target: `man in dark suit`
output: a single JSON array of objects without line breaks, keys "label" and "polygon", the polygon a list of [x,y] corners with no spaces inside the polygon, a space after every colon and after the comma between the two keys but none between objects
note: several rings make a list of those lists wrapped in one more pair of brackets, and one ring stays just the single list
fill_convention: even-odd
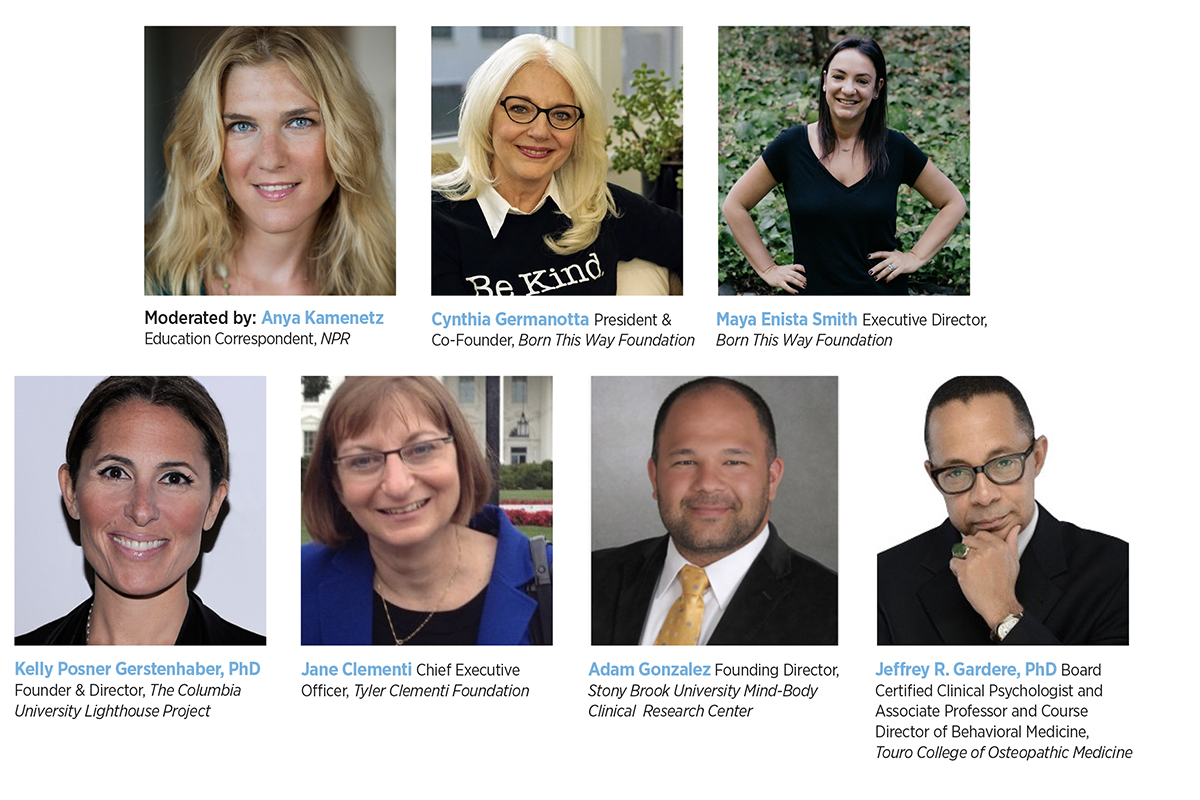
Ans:
[{"label": "man in dark suit", "polygon": [[941,525],[878,555],[878,644],[1128,644],[1128,545],[1124,541],[1059,521],[1035,501],[1034,482],[1044,466],[1049,444],[1045,436],[1035,436],[1032,417],[1020,391],[1002,377],[956,377],[939,388],[928,405],[925,424],[926,470],[945,500],[949,518]]},{"label": "man in dark suit", "polygon": [[668,535],[593,553],[592,643],[602,644],[837,644],[837,579],[834,573],[786,545],[768,519],[785,467],[777,454],[774,420],[765,402],[752,388],[730,379],[709,377],[677,387],[662,403],[655,421],[652,451],[646,468]]}]

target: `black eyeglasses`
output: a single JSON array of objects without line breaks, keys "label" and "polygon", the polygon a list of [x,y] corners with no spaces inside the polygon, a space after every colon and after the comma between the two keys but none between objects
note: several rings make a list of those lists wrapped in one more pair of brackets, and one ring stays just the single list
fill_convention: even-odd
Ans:
[{"label": "black eyeglasses", "polygon": [[414,443],[390,451],[367,451],[334,458],[333,462],[346,478],[368,478],[376,476],[381,472],[388,456],[394,454],[398,455],[402,462],[412,469],[420,469],[431,465],[438,461],[453,441],[452,435],[441,438]]},{"label": "black eyeglasses", "polygon": [[1036,439],[1024,453],[1017,453],[999,456],[980,466],[955,465],[931,470],[930,475],[938,489],[945,494],[950,495],[960,494],[970,490],[976,481],[976,476],[982,472],[995,485],[1010,485],[1022,479],[1024,473],[1026,461],[1035,448]]},{"label": "black eyeglasses", "polygon": [[510,96],[500,100],[499,105],[504,108],[509,118],[514,122],[520,124],[530,124],[534,122],[539,114],[545,114],[551,127],[560,130],[566,130],[575,126],[584,116],[583,110],[577,106],[569,105],[561,105],[546,109],[537,106],[525,98]]}]

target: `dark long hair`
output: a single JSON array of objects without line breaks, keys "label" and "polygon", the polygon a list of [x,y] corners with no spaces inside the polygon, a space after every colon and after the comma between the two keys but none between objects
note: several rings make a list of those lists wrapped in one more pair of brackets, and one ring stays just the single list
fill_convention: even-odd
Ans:
[{"label": "dark long hair", "polygon": [[837,150],[837,139],[832,122],[832,117],[824,87],[831,61],[840,52],[847,49],[855,49],[870,58],[875,68],[877,81],[882,78],[883,82],[877,98],[872,100],[859,134],[869,166],[867,178],[872,178],[886,173],[889,165],[886,148],[887,134],[886,110],[887,106],[887,75],[886,64],[882,50],[873,39],[865,37],[847,37],[835,45],[829,52],[822,68],[819,102],[818,136],[824,160]]}]

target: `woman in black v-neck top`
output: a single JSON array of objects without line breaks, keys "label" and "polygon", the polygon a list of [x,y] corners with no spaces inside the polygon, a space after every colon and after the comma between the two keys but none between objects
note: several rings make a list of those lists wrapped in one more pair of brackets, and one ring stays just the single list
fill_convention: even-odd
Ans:
[{"label": "woman in black v-neck top", "polygon": [[[817,125],[797,126],[782,132],[731,190],[722,209],[729,227],[750,264],[765,282],[793,294],[906,294],[908,275],[926,263],[944,246],[967,210],[961,193],[905,135],[886,128],[886,65],[880,48],[872,39],[851,37],[834,45],[824,63]],[[777,264],[766,248],[749,213],[778,183],[784,186],[791,223],[795,264]],[[898,251],[895,237],[897,192],[901,183],[911,185],[940,211],[910,252]]]}]

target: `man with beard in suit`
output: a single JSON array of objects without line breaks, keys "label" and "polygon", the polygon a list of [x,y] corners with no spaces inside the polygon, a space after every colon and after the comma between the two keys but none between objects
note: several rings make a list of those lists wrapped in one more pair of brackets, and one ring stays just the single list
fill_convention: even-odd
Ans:
[{"label": "man with beard in suit", "polygon": [[656,417],[648,475],[667,535],[593,553],[593,644],[694,645],[743,644],[837,644],[837,579],[834,573],[786,545],[768,518],[784,473],[784,461],[777,455],[774,419],[764,400],[750,386],[725,378],[707,377],[678,386],[663,402]]}]

